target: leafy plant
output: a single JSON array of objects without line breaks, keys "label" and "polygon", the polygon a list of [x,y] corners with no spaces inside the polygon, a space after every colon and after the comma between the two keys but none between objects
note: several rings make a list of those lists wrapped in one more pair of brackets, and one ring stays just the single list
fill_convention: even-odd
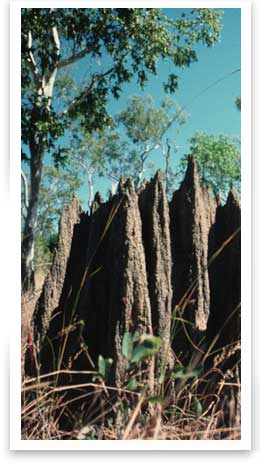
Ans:
[{"label": "leafy plant", "polygon": [[146,359],[154,355],[159,351],[161,344],[161,339],[158,337],[151,335],[147,334],[143,334],[140,338],[138,344],[134,347],[131,360],[130,362],[134,364],[136,363],[137,364]]},{"label": "leafy plant", "polygon": [[111,369],[111,367],[113,363],[113,359],[112,358],[108,358],[106,359],[101,355],[99,355],[98,358],[98,374],[93,377],[93,381],[97,380],[98,379],[102,379],[103,381],[107,381],[109,377]]},{"label": "leafy plant", "polygon": [[123,337],[122,348],[122,353],[125,358],[130,362],[132,358],[133,353],[133,349],[134,345],[133,338],[132,334],[130,332],[126,332]]},{"label": "leafy plant", "polygon": [[145,333],[140,335],[139,331],[135,331],[135,333],[125,332],[123,337],[122,344],[122,354],[126,361],[127,374],[126,383],[126,388],[129,390],[138,390],[138,383],[136,377],[140,368],[140,364],[144,361],[157,354],[160,348],[161,344],[161,338]]},{"label": "leafy plant", "polygon": [[127,360],[131,364],[138,364],[142,361],[154,355],[159,351],[161,344],[161,338],[148,334],[144,334],[140,335],[139,332],[135,332],[133,336],[130,332],[126,332],[123,337],[122,346],[122,354]]},{"label": "leafy plant", "polygon": [[188,366],[186,367],[180,365],[176,365],[178,366],[175,366],[172,372],[172,376],[176,379],[184,379],[186,380],[191,378],[198,377],[199,375],[202,371],[202,367],[200,367],[192,368]]}]

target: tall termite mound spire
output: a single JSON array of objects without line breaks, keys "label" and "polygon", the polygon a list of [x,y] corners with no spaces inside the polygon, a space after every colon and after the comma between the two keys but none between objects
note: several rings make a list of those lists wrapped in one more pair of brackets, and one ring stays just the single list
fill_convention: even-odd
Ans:
[{"label": "tall termite mound spire", "polygon": [[210,247],[210,264],[209,269],[211,293],[210,304],[211,310],[208,325],[208,337],[209,341],[217,337],[216,343],[214,349],[230,345],[240,341],[240,313],[241,291],[241,235],[240,231],[241,221],[241,211],[240,200],[237,192],[233,186],[229,193],[225,206],[218,205],[216,213],[216,220],[211,232]]},{"label": "tall termite mound spire", "polygon": [[210,291],[208,271],[208,237],[210,228],[214,222],[216,205],[211,198],[208,190],[200,186],[195,160],[191,156],[188,159],[188,165],[185,177],[179,189],[174,193],[173,198],[170,204],[171,226],[172,257],[173,263],[172,283],[173,291],[173,309],[179,306],[185,308],[183,314],[183,318],[193,325],[193,332],[205,331],[210,309]]},{"label": "tall termite mound spire", "polygon": [[[77,196],[75,195],[70,205],[66,205],[63,210],[61,215],[59,229],[59,237],[57,246],[54,257],[53,263],[51,269],[46,277],[42,291],[34,312],[32,322],[34,338],[34,342],[38,349],[42,344],[50,325],[51,319],[55,310],[59,304],[65,279],[67,274],[67,268],[71,250],[72,239],[74,234],[76,225],[80,222],[81,207]],[[28,371],[34,363],[34,362],[30,355],[26,361]]]},{"label": "tall termite mound spire", "polygon": [[[124,333],[138,331],[152,334],[151,309],[148,288],[144,249],[142,239],[142,227],[140,214],[138,206],[138,198],[131,180],[120,184],[118,192],[110,202],[101,206],[92,217],[90,228],[90,249],[94,251],[90,268],[90,276],[87,286],[85,300],[80,305],[80,313],[86,324],[85,336],[89,345],[90,353],[95,361],[100,353],[106,358],[111,356],[114,360],[114,384],[121,388],[125,380],[126,361],[122,355],[122,341]],[[149,365],[147,375],[147,380],[151,389],[153,386],[153,371]],[[91,276],[96,271],[95,275]]]},{"label": "tall termite mound spire", "polygon": [[163,186],[162,175],[161,171],[158,171],[155,177],[141,188],[139,199],[139,206],[141,214],[142,224],[142,234],[146,260],[149,293],[151,304],[153,330],[154,334],[161,337],[162,343],[160,354],[159,361],[165,368],[169,360],[170,338],[171,310],[172,302],[171,272],[172,268],[170,232],[170,222],[168,202]]}]

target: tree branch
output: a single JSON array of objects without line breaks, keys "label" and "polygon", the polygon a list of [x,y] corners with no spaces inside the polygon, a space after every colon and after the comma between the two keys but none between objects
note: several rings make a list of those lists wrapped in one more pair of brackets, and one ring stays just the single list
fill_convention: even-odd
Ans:
[{"label": "tree branch", "polygon": [[53,26],[52,29],[52,33],[54,42],[56,47],[57,55],[59,55],[60,51],[60,43],[58,31],[56,26]]},{"label": "tree branch", "polygon": [[94,75],[90,83],[86,89],[79,96],[75,98],[70,102],[68,106],[59,116],[59,117],[63,117],[64,116],[75,107],[81,103],[89,94],[93,88],[96,82],[110,74],[116,68],[112,67],[107,71],[103,73],[98,75]]},{"label": "tree branch", "polygon": [[120,180],[121,175],[117,176],[117,175],[110,173],[106,173],[105,175],[113,181],[115,182],[119,182]]},{"label": "tree branch", "polygon": [[59,69],[67,66],[74,63],[79,60],[83,58],[89,53],[95,49],[95,45],[93,45],[88,47],[75,54],[73,54],[69,57],[62,60],[57,64],[57,68]]},{"label": "tree branch", "polygon": [[138,175],[137,183],[140,181],[145,171],[145,163],[150,153],[155,147],[157,144],[156,142],[151,148],[148,143],[147,145],[146,143],[145,149],[141,155],[140,154],[141,166],[141,170]]},{"label": "tree branch", "polygon": [[89,190],[89,194],[88,203],[89,208],[91,208],[94,198],[94,186],[93,177],[95,174],[95,169],[94,167],[90,167],[85,164],[80,157],[77,156],[76,158],[76,162],[82,167],[87,174],[87,181]]},{"label": "tree branch", "polygon": [[171,146],[169,142],[169,141],[168,137],[166,141],[167,147],[167,153],[164,154],[166,160],[165,175],[165,184],[166,182],[165,189],[166,195],[170,194],[169,193],[169,170],[171,151]]}]

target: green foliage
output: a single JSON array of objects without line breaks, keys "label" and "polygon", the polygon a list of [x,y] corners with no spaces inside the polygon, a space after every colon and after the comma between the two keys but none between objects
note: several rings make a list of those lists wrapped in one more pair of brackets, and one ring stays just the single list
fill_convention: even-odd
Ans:
[{"label": "green foliage", "polygon": [[34,267],[36,271],[41,271],[42,273],[46,273],[49,269],[52,262],[53,250],[49,245],[48,241],[44,236],[43,238],[40,234],[36,234],[35,245]]},{"label": "green foliage", "polygon": [[[133,146],[132,150],[128,149],[128,154],[127,161],[129,165],[126,171],[127,175],[131,174],[137,183],[141,178],[149,165],[147,163],[148,157],[153,150],[160,149],[165,161],[167,156],[165,136],[174,123],[180,126],[186,122],[187,114],[179,108],[176,102],[168,98],[162,100],[159,108],[156,107],[151,96],[144,97],[140,96],[133,96],[129,101],[126,109],[116,116],[116,120],[119,124],[123,125],[130,144]],[[168,172],[166,177],[168,178]]]},{"label": "green foliage", "polygon": [[58,74],[55,83],[55,95],[54,93],[55,98],[59,98],[63,100],[64,103],[64,101],[68,102],[69,97],[73,96],[74,93],[78,91],[78,86],[76,82],[74,77],[68,71],[68,70],[61,69]]},{"label": "green foliage", "polygon": [[202,367],[190,368],[190,366],[184,367],[186,366],[177,365],[173,370],[172,374],[173,378],[178,379],[186,380],[192,378],[197,377],[202,371]]},{"label": "green foliage", "polygon": [[[164,139],[167,132],[174,122],[181,126],[186,120],[186,115],[173,100],[167,98],[163,99],[158,109],[155,105],[152,97],[135,96],[130,98],[127,107],[116,116],[109,127],[105,129],[96,131],[90,134],[84,130],[78,131],[76,127],[72,132],[71,148],[71,165],[77,166],[77,162],[86,172],[89,179],[93,184],[97,175],[111,179],[114,182],[118,182],[122,175],[133,177],[137,183],[140,179],[144,169],[150,169],[153,167],[152,163],[148,164],[147,158],[151,151],[155,149],[161,148],[163,155],[165,152],[164,146],[165,142]],[[120,124],[125,131],[125,135],[119,132]]]},{"label": "green foliage", "polygon": [[169,117],[163,106],[158,110],[154,107],[154,103],[152,97],[134,96],[130,98],[126,109],[120,113],[117,117],[118,122],[122,124],[126,130],[126,134],[134,144],[141,144],[141,146],[146,143],[157,143],[162,133],[169,123]]},{"label": "green foliage", "polygon": [[140,366],[141,363],[146,361],[157,354],[160,348],[161,344],[161,338],[148,334],[140,334],[139,331],[135,331],[134,334],[129,332],[125,332],[122,340],[122,354],[126,361],[126,375],[125,388],[134,391],[144,387],[138,384],[137,377],[139,376]]},{"label": "green foliage", "polygon": [[77,162],[84,163],[87,170],[91,170],[98,175],[106,175],[109,165],[111,166],[110,172],[114,171],[112,167],[114,162],[121,158],[123,149],[125,145],[121,140],[119,135],[113,126],[103,130],[98,130],[90,134],[84,130],[79,131],[75,130],[72,136],[72,148],[71,152],[72,158],[71,164],[77,165]]},{"label": "green foliage", "polygon": [[58,225],[61,212],[66,203],[70,202],[73,194],[80,186],[82,181],[79,178],[77,173],[71,166],[63,169],[58,169],[52,166],[45,166],[43,169],[43,181],[41,185],[39,197],[37,225],[34,248],[35,248],[34,265],[35,271],[40,270],[46,273],[50,266],[54,250],[57,244],[58,232]]},{"label": "green foliage", "polygon": [[[98,373],[102,380],[106,381],[109,377],[110,372],[112,364],[113,364],[113,360],[110,358],[105,359],[102,355],[99,355],[98,360]],[[95,377],[92,379],[95,380]]]},{"label": "green foliage", "polygon": [[139,344],[134,347],[131,360],[131,363],[138,363],[145,359],[146,359],[154,355],[159,351],[161,344],[161,339],[158,337],[151,335],[147,334],[143,334],[140,338],[139,340]]},{"label": "green foliage", "polygon": [[[167,98],[167,99],[162,100],[160,107],[157,109],[151,96],[144,97],[140,96],[134,96],[130,98],[126,109],[117,116],[117,121],[123,125],[126,131],[126,134],[134,144],[139,144],[143,150],[146,144],[155,145],[159,143],[167,130],[170,126],[173,120],[181,125],[185,122],[186,116],[184,112],[180,110],[174,101]],[[176,108],[171,114],[170,112],[175,106]]]},{"label": "green foliage", "polygon": [[137,390],[138,386],[138,384],[136,378],[132,377],[131,377],[126,385],[126,389],[134,391]]},{"label": "green foliage", "polygon": [[[87,131],[99,130],[111,122],[106,109],[107,99],[111,93],[117,99],[122,91],[122,85],[136,77],[141,87],[146,83],[149,74],[156,75],[159,58],[170,60],[177,67],[185,67],[197,60],[195,45],[200,42],[210,47],[219,40],[221,29],[221,12],[208,9],[195,9],[183,17],[175,21],[168,18],[161,9],[133,8],[128,9],[112,8],[59,8],[55,9],[41,8],[22,8],[22,57],[22,139],[24,144],[29,145],[32,136],[43,137],[46,148],[53,152],[56,139],[62,136],[69,123],[69,119],[81,118],[81,122]],[[91,59],[109,63],[104,71],[87,65],[90,71],[85,81],[68,106],[67,110],[59,114],[53,96],[59,97],[61,89],[67,93],[66,88],[75,84],[71,79],[59,77],[60,70],[81,59]],[[42,91],[42,81],[47,82],[50,74],[57,69],[58,88],[51,98],[45,97]],[[177,75],[171,75],[165,87],[171,92],[175,91],[178,83]],[[53,38],[53,28],[56,28],[59,38],[59,46]],[[32,41],[28,40],[31,33]]]},{"label": "green foliage", "polygon": [[66,203],[70,202],[73,194],[81,186],[82,182],[76,170],[71,165],[63,169],[58,169],[52,166],[45,166],[43,170],[43,181],[40,189],[38,213],[37,230],[39,234],[47,239],[53,234],[57,233],[58,221],[62,210]]},{"label": "green foliage", "polygon": [[126,332],[123,337],[122,346],[122,354],[127,360],[130,364],[134,364],[138,365],[142,361],[154,355],[159,351],[161,344],[161,338],[148,334],[144,334],[140,335],[139,332],[135,332],[133,336],[130,332]]},{"label": "green foliage", "polygon": [[242,97],[238,96],[235,101],[236,106],[239,111],[241,111],[241,98]]},{"label": "green foliage", "polygon": [[203,412],[203,408],[201,403],[199,399],[195,396],[193,396],[193,401],[192,399],[194,411],[195,412],[195,416],[197,417],[201,416],[202,412]]},{"label": "green foliage", "polygon": [[133,342],[133,338],[131,333],[130,332],[126,332],[123,337],[122,348],[122,355],[129,361],[131,361],[133,352],[133,346],[134,346]]},{"label": "green foliage", "polygon": [[[237,139],[222,135],[216,136],[202,133],[196,135],[190,139],[190,153],[196,160],[201,183],[209,185],[212,189],[214,193],[220,192],[225,196],[231,185],[235,185],[239,190],[240,186],[240,175],[241,171],[240,166],[240,151]],[[187,166],[186,156],[181,161],[181,174],[183,175]]]},{"label": "green foliage", "polygon": [[163,405],[166,399],[164,396],[156,395],[155,396],[149,397],[148,400],[151,404],[161,404]]}]

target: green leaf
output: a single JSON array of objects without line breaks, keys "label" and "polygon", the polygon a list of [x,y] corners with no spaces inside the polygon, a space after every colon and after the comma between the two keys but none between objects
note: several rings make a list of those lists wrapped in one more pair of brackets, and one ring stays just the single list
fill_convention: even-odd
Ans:
[{"label": "green leaf", "polygon": [[161,385],[164,383],[165,377],[165,373],[163,372],[159,375],[158,380],[158,384]]},{"label": "green leaf", "polygon": [[178,365],[177,367],[176,365],[173,371],[173,377],[176,379],[187,379],[197,377],[202,371],[202,367],[194,368],[186,367]]},{"label": "green leaf", "polygon": [[165,398],[163,396],[157,395],[156,396],[150,397],[148,399],[149,402],[153,404],[163,404],[165,400]]},{"label": "green leaf", "polygon": [[140,338],[140,341],[143,342],[143,345],[148,348],[159,350],[159,349],[161,345],[161,341],[160,337],[158,337],[148,334],[142,334]]},{"label": "green leaf", "polygon": [[161,345],[161,338],[150,335],[143,334],[140,339],[141,343],[136,346],[133,351],[133,355],[131,361],[133,363],[138,363],[143,360],[157,353]]},{"label": "green leaf", "polygon": [[140,332],[137,330],[136,330],[133,335],[133,341],[134,343],[138,341],[139,341],[140,337]]},{"label": "green leaf", "polygon": [[99,355],[98,360],[98,376],[96,376],[96,378],[97,380],[99,375],[103,380],[106,380],[110,372],[111,367],[113,363],[113,359],[111,358],[104,359],[102,355]]},{"label": "green leaf", "polygon": [[126,389],[130,390],[134,390],[133,391],[137,389],[138,385],[136,380],[133,376],[128,382],[126,386]]},{"label": "green leaf", "polygon": [[192,401],[193,403],[193,405],[196,417],[202,416],[201,415],[203,410],[202,405],[200,401],[197,397],[194,396]]},{"label": "green leaf", "polygon": [[133,347],[133,338],[131,333],[129,332],[125,332],[123,337],[122,348],[122,355],[129,361],[130,361],[132,357]]},{"label": "green leaf", "polygon": [[106,362],[102,355],[99,355],[98,360],[98,371],[100,375],[104,378],[105,378],[106,372]]},{"label": "green leaf", "polygon": [[137,363],[141,361],[143,359],[149,356],[149,350],[148,350],[142,345],[138,345],[138,346],[134,348],[133,352],[133,356],[131,360],[132,363]]}]

